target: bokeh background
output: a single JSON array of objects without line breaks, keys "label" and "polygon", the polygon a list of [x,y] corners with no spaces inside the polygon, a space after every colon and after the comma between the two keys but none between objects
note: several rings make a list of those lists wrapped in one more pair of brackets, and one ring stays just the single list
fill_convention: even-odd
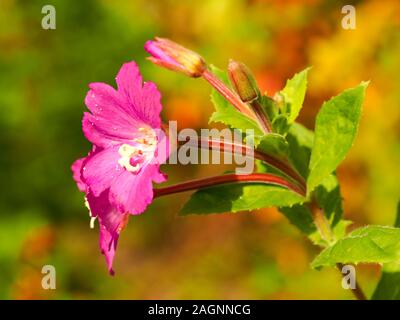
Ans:
[{"label": "bokeh background", "polygon": [[[109,299],[201,298],[218,299],[351,299],[351,294],[341,288],[339,273],[335,270],[312,271],[308,265],[318,251],[274,209],[240,213],[203,216],[178,217],[177,212],[189,195],[185,194],[157,199],[145,213],[132,219],[121,237],[115,263],[116,276],[110,277],[107,273],[104,260],[98,249],[98,230],[89,230],[89,216],[71,176],[70,165],[77,158],[86,154],[90,146],[81,133],[81,118],[85,107],[83,101],[90,82],[99,81],[113,84],[116,73],[123,62],[134,60],[138,63],[145,79],[156,82],[163,95],[163,119],[177,120],[180,127],[204,128],[213,109],[209,99],[209,87],[201,80],[195,80],[158,68],[145,60],[144,42],[156,35],[168,37],[201,53],[208,61],[224,69],[229,58],[245,62],[255,73],[261,88],[271,95],[284,86],[286,79],[307,66],[312,66],[306,102],[298,121],[312,129],[316,114],[323,100],[363,80],[370,80],[362,121],[356,143],[338,172],[344,197],[345,217],[361,225],[369,223],[392,224],[400,190],[400,4],[398,0],[341,1],[319,0],[250,0],[154,1],[88,0],[74,1],[32,0],[0,0],[0,298],[7,299]],[[169,175],[169,182],[221,173],[225,169],[219,166],[170,166],[163,168]],[[358,280],[367,293],[371,293],[379,277],[379,266],[359,266],[357,270]],[[357,12],[357,30],[341,29],[341,7],[346,4],[355,4]],[[43,290],[41,268],[47,264],[55,265],[57,272],[57,290]],[[56,7],[56,30],[43,30],[41,8],[48,3]]]}]

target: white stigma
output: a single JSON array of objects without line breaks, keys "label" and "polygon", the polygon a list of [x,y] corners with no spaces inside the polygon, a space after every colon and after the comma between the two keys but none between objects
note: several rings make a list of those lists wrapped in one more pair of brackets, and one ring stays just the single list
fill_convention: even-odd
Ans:
[{"label": "white stigma", "polygon": [[140,165],[138,163],[134,166],[131,165],[130,160],[132,157],[136,157],[140,156],[140,149],[134,146],[129,145],[127,144],[123,144],[119,149],[118,151],[121,157],[118,161],[119,165],[127,170],[131,172],[136,172],[140,169]]},{"label": "white stigma", "polygon": [[[154,153],[157,145],[157,138],[155,132],[150,128],[139,128],[138,131],[142,133],[141,137],[134,139],[135,145],[125,144],[121,145],[118,151],[120,156],[121,156],[118,162],[119,165],[129,171],[134,173],[138,172],[143,164],[149,161],[154,157]],[[133,158],[137,163],[134,165],[130,164]]]}]

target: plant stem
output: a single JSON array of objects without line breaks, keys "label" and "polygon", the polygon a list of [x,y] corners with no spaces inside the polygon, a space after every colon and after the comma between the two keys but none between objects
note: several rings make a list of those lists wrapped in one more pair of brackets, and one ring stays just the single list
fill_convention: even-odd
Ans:
[{"label": "plant stem", "polygon": [[331,244],[335,241],[335,237],[331,229],[330,224],[322,210],[318,206],[315,200],[313,200],[310,205],[314,223],[322,239],[324,239],[327,243]]},{"label": "plant stem", "polygon": [[[351,289],[353,294],[356,298],[358,300],[367,300],[366,296],[365,295],[358,282],[356,281],[354,289]],[[342,269],[344,265],[340,263],[337,263],[337,268],[342,275]]]},{"label": "plant stem", "polygon": [[249,104],[252,106],[254,112],[257,117],[258,121],[261,125],[263,129],[266,134],[269,133],[273,132],[272,124],[271,123],[267,115],[263,112],[262,107],[258,101],[256,99]]},{"label": "plant stem", "polygon": [[217,176],[194,180],[189,181],[177,184],[170,186],[154,189],[154,197],[158,197],[187,191],[194,190],[211,187],[223,184],[235,183],[254,182],[276,185],[284,187],[302,196],[305,196],[305,193],[298,186],[291,183],[280,177],[271,174],[263,173],[252,173],[254,174],[245,175],[229,174]]},{"label": "plant stem", "polygon": [[228,101],[240,112],[252,119],[257,121],[253,113],[245,103],[241,101],[240,97],[215,76],[211,71],[207,69],[202,74],[203,78],[210,83],[211,86],[213,87]]},{"label": "plant stem", "polygon": [[208,138],[208,137],[202,138],[192,137],[187,141],[183,143],[191,145],[189,144],[196,139],[194,147],[203,148],[207,148],[211,150],[218,150],[221,152],[239,153],[243,155],[254,156],[254,158],[264,161],[280,171],[284,174],[290,178],[306,193],[306,184],[304,178],[294,169],[291,166],[288,162],[282,160],[258,151],[254,151],[254,149],[247,146],[239,142],[232,143],[217,139]]},{"label": "plant stem", "polygon": [[[331,228],[330,224],[321,208],[319,208],[315,200],[313,200],[310,205],[310,208],[312,213],[313,219],[318,231],[323,239],[329,243],[333,243],[335,240],[335,236]],[[356,280],[355,289],[350,289],[357,300],[367,300],[367,299],[362,289]],[[337,262],[336,266],[342,276],[343,264]]]}]

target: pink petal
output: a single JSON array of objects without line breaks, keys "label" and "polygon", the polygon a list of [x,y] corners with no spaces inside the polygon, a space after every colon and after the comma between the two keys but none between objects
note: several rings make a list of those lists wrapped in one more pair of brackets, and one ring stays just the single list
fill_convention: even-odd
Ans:
[{"label": "pink petal", "polygon": [[119,147],[118,145],[105,149],[99,151],[97,150],[89,156],[82,170],[83,180],[97,198],[103,191],[109,188],[114,180],[123,172],[123,169],[118,163],[120,156],[118,152]]},{"label": "pink petal", "polygon": [[157,164],[159,165],[165,163],[169,157],[170,153],[170,151],[169,138],[162,129],[155,129],[155,131],[157,138],[157,146],[154,155],[153,159],[150,162],[150,164]]},{"label": "pink petal", "polygon": [[161,122],[160,113],[162,109],[161,99],[161,95],[156,86],[153,82],[145,82],[143,86],[142,96],[141,103],[135,107],[137,111],[141,116],[141,119],[148,124],[153,128],[160,128]]},{"label": "pink petal", "polygon": [[128,212],[131,214],[139,214],[143,212],[152,201],[153,197],[153,188],[152,183],[153,181],[159,183],[165,181],[166,177],[159,171],[159,165],[148,164],[142,167],[140,171],[136,174],[134,174],[128,171],[125,171],[114,180],[111,185],[109,198],[111,203],[121,212]]},{"label": "pink petal", "polygon": [[99,221],[100,229],[100,236],[99,243],[101,251],[105,256],[108,269],[112,276],[114,273],[112,266],[116,250],[120,232],[127,222],[127,214],[121,214],[112,206],[108,200],[108,191],[104,191],[99,197],[95,197],[91,192],[86,196],[93,216],[97,216]]},{"label": "pink petal", "polygon": [[113,263],[119,235],[117,237],[113,237],[111,233],[101,224],[99,219],[100,229],[99,245],[100,247],[101,253],[105,256],[106,262],[110,275],[114,275],[115,273],[113,269]]},{"label": "pink petal", "polygon": [[173,65],[177,68],[179,68],[180,64],[165,53],[165,51],[160,48],[159,47],[156,41],[149,40],[144,44],[144,49],[156,59],[168,64]]},{"label": "pink petal", "polygon": [[119,93],[124,96],[129,105],[131,110],[131,114],[135,116],[137,120],[142,121],[153,128],[159,128],[161,124],[160,114],[162,107],[160,100],[161,100],[161,95],[155,84],[151,82],[147,82],[142,86],[142,79],[137,64],[134,62],[130,62],[122,65],[122,66],[116,78]]},{"label": "pink petal", "polygon": [[85,158],[81,158],[77,160],[72,164],[71,169],[73,173],[73,178],[75,181],[77,185],[79,190],[83,192],[84,191],[86,191],[86,184],[82,181],[81,172],[82,167],[83,163],[86,159],[86,156]]},{"label": "pink petal", "polygon": [[83,131],[87,139],[93,143],[102,147],[107,147],[116,143],[114,141],[130,140],[138,134],[138,128],[142,126],[143,121],[138,121],[135,114],[131,115],[131,110],[125,98],[111,86],[103,83],[92,83],[85,99],[85,103],[92,113],[85,113],[82,123],[83,127]]},{"label": "pink petal", "polygon": [[85,136],[89,141],[98,146],[105,148],[118,144],[130,141],[135,137],[141,136],[139,130],[137,129],[141,126],[133,123],[130,127],[121,123],[118,118],[106,118],[94,116],[92,114],[85,112],[82,122],[82,128]]},{"label": "pink petal", "polygon": [[115,112],[120,112],[126,116],[130,117],[129,114],[129,110],[125,104],[125,100],[120,94],[120,93],[111,86],[104,83],[97,82],[95,83],[90,83],[89,86],[90,89],[87,94],[85,98],[85,103],[88,108],[94,115],[107,113],[105,114],[111,115]]}]

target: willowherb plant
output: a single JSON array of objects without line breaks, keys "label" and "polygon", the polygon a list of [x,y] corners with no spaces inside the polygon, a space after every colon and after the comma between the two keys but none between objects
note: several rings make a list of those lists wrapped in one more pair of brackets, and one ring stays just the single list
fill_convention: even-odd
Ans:
[{"label": "willowherb plant", "polygon": [[[213,87],[211,99],[216,111],[210,116],[210,122],[220,122],[232,129],[239,129],[243,134],[243,142],[251,140],[255,145],[253,152],[257,165],[254,172],[242,175],[230,174],[183,182],[175,185],[153,189],[152,182],[161,183],[167,179],[159,170],[160,165],[166,162],[170,153],[168,140],[159,115],[161,110],[160,95],[154,84],[148,82],[143,84],[137,65],[133,62],[124,64],[116,78],[118,89],[102,83],[91,83],[85,102],[91,113],[85,113],[83,120],[83,131],[86,137],[93,145],[93,150],[84,158],[77,160],[72,167],[74,178],[85,197],[92,219],[98,218],[100,227],[100,248],[106,259],[110,274],[119,234],[128,221],[130,215],[141,214],[155,197],[196,189],[181,210],[180,215],[233,212],[271,207],[277,207],[284,216],[316,245],[323,249],[311,264],[312,269],[329,266],[341,268],[343,264],[378,263],[383,265],[382,277],[372,298],[400,298],[400,228],[400,218],[394,227],[370,225],[346,233],[346,228],[351,222],[343,219],[342,200],[339,183],[335,171],[353,144],[361,117],[362,105],[368,83],[363,82],[356,87],[344,91],[323,104],[316,118],[315,131],[311,131],[295,121],[302,107],[306,91],[308,69],[300,72],[287,82],[285,87],[272,98],[262,94],[251,72],[244,64],[230,60],[227,73],[207,64],[200,55],[166,39],[157,38],[146,43],[145,48],[150,54],[149,60],[158,65],[194,78],[203,78]],[[240,152],[248,148],[245,144],[233,147],[227,142],[209,139],[205,144],[207,148],[224,152]],[[358,284],[352,290],[357,299],[367,299]]]}]

